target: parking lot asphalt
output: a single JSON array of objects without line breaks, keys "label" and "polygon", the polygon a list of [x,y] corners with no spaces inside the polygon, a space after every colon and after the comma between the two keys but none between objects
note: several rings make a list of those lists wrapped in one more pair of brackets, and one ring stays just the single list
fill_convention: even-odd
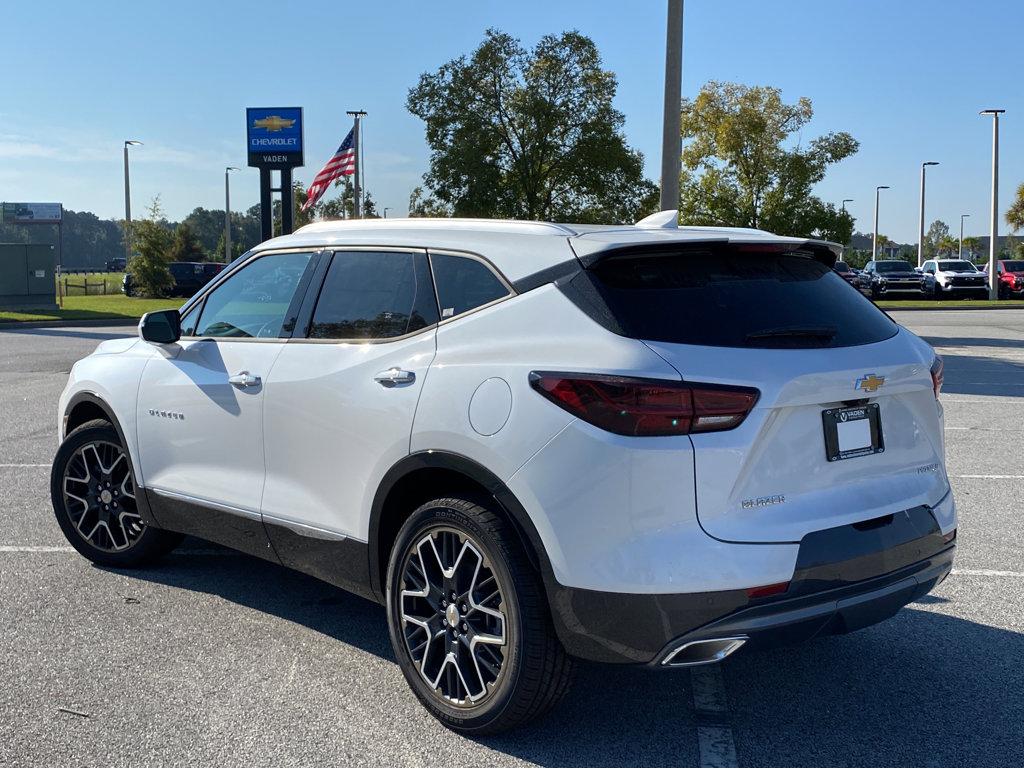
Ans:
[{"label": "parking lot asphalt", "polygon": [[542,722],[509,735],[473,740],[450,733],[427,715],[408,689],[390,651],[381,608],[308,577],[192,539],[155,568],[132,572],[97,568],[70,551],[53,519],[48,492],[48,465],[55,449],[56,403],[71,365],[104,339],[126,336],[131,328],[0,329],[0,765],[523,765],[691,765],[735,758],[739,765],[1024,765],[1024,310],[893,313],[894,318],[928,340],[944,357],[947,461],[961,516],[956,571],[938,590],[879,626],[790,648],[736,656],[723,663],[715,724],[734,752],[706,753],[708,713],[695,711],[705,679],[685,671],[660,673],[584,664],[569,698]]}]

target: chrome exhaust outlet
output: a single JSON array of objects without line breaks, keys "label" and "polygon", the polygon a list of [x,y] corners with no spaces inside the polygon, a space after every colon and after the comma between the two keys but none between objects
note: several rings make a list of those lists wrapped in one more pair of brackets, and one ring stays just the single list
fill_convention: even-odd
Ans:
[{"label": "chrome exhaust outlet", "polygon": [[691,641],[683,644],[670,651],[661,662],[662,665],[673,667],[682,667],[702,665],[719,662],[738,650],[749,640],[748,636],[733,636],[721,638]]}]

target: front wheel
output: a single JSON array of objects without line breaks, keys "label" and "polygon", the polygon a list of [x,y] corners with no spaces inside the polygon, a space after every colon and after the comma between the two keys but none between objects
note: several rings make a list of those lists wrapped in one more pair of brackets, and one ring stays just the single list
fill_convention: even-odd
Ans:
[{"label": "front wheel", "polygon": [[445,498],[431,501],[418,508],[401,528],[390,556],[387,578],[387,607],[390,637],[402,671],[417,697],[436,718],[453,730],[476,735],[491,734],[514,728],[547,712],[568,691],[573,665],[555,635],[539,575],[530,563],[518,535],[506,519],[491,509],[493,503],[480,503],[471,499]]},{"label": "front wheel", "polygon": [[181,535],[151,527],[144,522],[138,508],[134,478],[128,455],[113,425],[101,419],[82,424],[67,436],[55,455],[51,472],[51,499],[57,522],[71,545],[88,559],[101,565],[119,567],[141,566],[152,562],[174,548],[182,539]]}]

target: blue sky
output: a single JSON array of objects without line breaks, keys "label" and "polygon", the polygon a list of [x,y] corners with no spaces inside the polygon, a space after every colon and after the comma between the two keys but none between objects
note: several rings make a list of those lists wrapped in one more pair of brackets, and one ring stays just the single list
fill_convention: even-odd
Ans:
[{"label": "blue sky", "polygon": [[[531,45],[541,34],[575,28],[592,37],[619,81],[617,105],[625,114],[628,141],[645,154],[649,177],[658,178],[665,9],[663,0],[622,2],[552,0],[413,2],[220,2],[128,3],[52,1],[44,3],[7,3],[1,15],[5,41],[0,50],[4,86],[0,93],[0,200],[63,201],[66,207],[109,217],[123,216],[121,142],[130,137],[146,143],[133,152],[133,212],[159,193],[169,218],[179,219],[196,206],[223,208],[223,166],[244,166],[244,107],[300,105],[305,108],[307,163],[296,175],[307,184],[349,128],[345,109],[365,108],[366,184],[381,204],[401,215],[429,160],[421,122],[404,110],[405,96],[420,74],[476,47],[488,26],[499,27]],[[1024,24],[1024,1],[986,0],[686,0],[683,93],[693,96],[710,78],[778,86],[787,100],[811,97],[816,114],[803,139],[832,130],[849,130],[861,143],[860,153],[833,168],[816,192],[829,201],[851,198],[858,229],[870,231],[875,185],[884,184],[880,231],[899,241],[916,242],[920,161],[937,160],[943,164],[929,171],[928,221],[942,217],[955,231],[961,213],[969,213],[968,234],[988,233],[991,124],[977,112],[986,107],[1006,108],[1001,127],[1001,209],[1024,178],[1024,96],[1019,41]],[[258,200],[258,173],[247,168],[233,176],[233,208],[247,207]]]}]

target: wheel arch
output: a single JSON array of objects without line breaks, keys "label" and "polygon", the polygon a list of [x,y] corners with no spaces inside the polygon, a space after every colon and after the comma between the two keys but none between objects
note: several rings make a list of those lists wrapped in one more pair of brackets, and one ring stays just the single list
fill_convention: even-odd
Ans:
[{"label": "wheel arch", "polygon": [[532,564],[542,576],[545,585],[550,584],[552,569],[539,534],[526,510],[507,486],[492,472],[474,460],[456,453],[430,450],[410,454],[397,463],[386,473],[378,487],[370,512],[368,539],[369,576],[372,593],[383,603],[387,564],[391,546],[402,524],[418,505],[437,497],[460,492],[479,493],[493,500],[513,525]]}]

